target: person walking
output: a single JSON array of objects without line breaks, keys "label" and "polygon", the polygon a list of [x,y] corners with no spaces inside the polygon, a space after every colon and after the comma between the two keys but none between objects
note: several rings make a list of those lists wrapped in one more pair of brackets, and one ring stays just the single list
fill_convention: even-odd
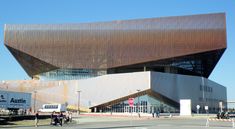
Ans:
[{"label": "person walking", "polygon": [[64,117],[62,111],[59,115],[60,124],[62,127],[63,119]]},{"label": "person walking", "polygon": [[55,121],[55,111],[53,111],[51,115],[51,123],[50,123],[52,126]]},{"label": "person walking", "polygon": [[156,117],[160,118],[159,117],[160,113],[158,109],[156,111]]},{"label": "person walking", "polygon": [[35,115],[35,127],[38,127],[39,119],[39,112],[37,111]]},{"label": "person walking", "polygon": [[152,112],[152,116],[154,119],[154,112]]},{"label": "person walking", "polygon": [[69,112],[69,121],[72,122],[72,112]]},{"label": "person walking", "polygon": [[155,108],[153,106],[151,112],[152,112],[152,116],[154,119]]},{"label": "person walking", "polygon": [[64,123],[68,124],[69,120],[70,122],[69,117],[69,112],[67,110],[66,113]]}]

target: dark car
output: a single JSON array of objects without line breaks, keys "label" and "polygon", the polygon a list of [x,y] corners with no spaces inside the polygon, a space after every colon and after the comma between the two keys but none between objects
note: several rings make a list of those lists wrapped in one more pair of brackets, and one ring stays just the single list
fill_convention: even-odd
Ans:
[{"label": "dark car", "polygon": [[218,112],[217,115],[217,119],[229,119],[230,117],[229,112]]},{"label": "dark car", "polygon": [[235,112],[229,112],[228,114],[230,118],[233,117],[234,119],[235,115]]}]

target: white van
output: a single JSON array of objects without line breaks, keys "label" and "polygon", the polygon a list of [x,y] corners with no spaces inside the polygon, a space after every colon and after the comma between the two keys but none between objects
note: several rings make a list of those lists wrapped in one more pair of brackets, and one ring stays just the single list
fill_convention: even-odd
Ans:
[{"label": "white van", "polygon": [[54,112],[52,111],[59,112],[65,112],[66,110],[66,108],[65,104],[43,104],[42,109],[39,109],[40,112]]}]

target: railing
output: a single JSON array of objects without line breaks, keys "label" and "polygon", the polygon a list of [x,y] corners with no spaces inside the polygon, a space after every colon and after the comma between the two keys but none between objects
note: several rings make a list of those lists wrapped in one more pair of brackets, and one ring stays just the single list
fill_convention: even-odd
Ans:
[{"label": "railing", "polygon": [[207,118],[206,125],[206,127],[209,127],[210,125],[210,121],[217,121],[228,122],[232,122],[232,128],[234,128],[235,127],[234,120],[235,119],[219,119],[211,118]]}]

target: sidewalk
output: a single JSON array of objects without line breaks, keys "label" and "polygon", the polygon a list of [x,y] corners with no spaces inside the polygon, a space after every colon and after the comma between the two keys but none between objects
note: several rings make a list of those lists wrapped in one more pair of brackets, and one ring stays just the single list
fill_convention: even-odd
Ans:
[{"label": "sidewalk", "polygon": [[111,113],[113,114],[109,113],[83,113],[79,115],[82,116],[86,116],[92,118],[98,117],[99,118],[106,118],[111,119],[109,118],[116,119],[126,119],[124,120],[132,119],[137,120],[142,119],[164,119],[168,118],[175,119],[207,119],[209,117],[211,118],[216,117],[216,114],[192,114],[192,116],[181,116],[178,114],[173,113],[173,114],[170,115],[169,113],[161,113],[159,118],[156,118],[156,116],[153,118],[152,115],[152,114],[141,113],[140,116],[141,116],[139,119],[138,114],[139,113],[132,113],[134,114],[128,113]]},{"label": "sidewalk", "polygon": [[128,120],[128,118],[120,117],[115,117],[99,116],[92,116],[86,115],[82,115],[78,117],[74,117],[73,119],[76,123],[77,124],[88,123],[97,122],[95,123],[99,122],[97,123],[101,122],[105,122],[118,121],[124,121]]}]

